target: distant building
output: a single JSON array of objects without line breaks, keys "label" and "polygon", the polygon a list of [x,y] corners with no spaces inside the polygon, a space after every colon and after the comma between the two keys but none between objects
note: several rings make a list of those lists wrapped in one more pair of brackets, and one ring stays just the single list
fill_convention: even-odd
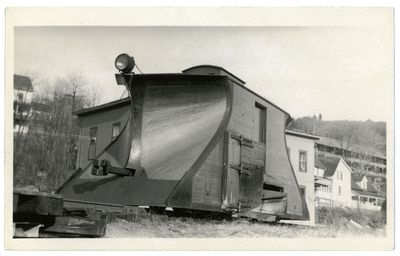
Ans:
[{"label": "distant building", "polygon": [[386,156],[377,150],[357,145],[350,144],[347,142],[342,142],[331,138],[321,137],[316,143],[316,150],[317,154],[316,157],[320,159],[326,159],[333,158],[337,159],[341,158],[357,173],[365,174],[375,185],[378,190],[381,190],[386,187]]},{"label": "distant building", "polygon": [[[310,216],[310,221],[301,221],[295,222],[304,224],[313,225],[315,224],[314,186],[314,161],[315,149],[314,144],[315,140],[318,140],[318,137],[314,135],[299,132],[288,130],[286,130],[286,138],[288,154],[294,170],[301,194],[305,197]],[[295,221],[290,221],[291,224]]]},{"label": "distant building", "polygon": [[325,176],[325,174],[327,167],[320,162],[318,158],[315,158],[314,182],[315,196],[315,206],[333,206],[332,191],[332,181],[329,176]]},{"label": "distant building", "polygon": [[353,175],[352,180],[352,208],[360,208],[372,210],[380,210],[382,205],[385,200],[385,195],[379,191],[372,185],[370,180],[368,179],[366,175],[358,176]]},{"label": "distant building", "polygon": [[25,76],[18,75],[14,75],[14,105],[13,103],[14,109],[14,132],[26,133],[28,131],[28,127],[29,119],[32,113],[32,109],[31,105],[32,97],[33,92],[34,92],[31,80],[29,77]]},{"label": "distant building", "polygon": [[317,206],[324,205],[334,206],[337,207],[346,206],[350,207],[352,203],[351,194],[351,176],[353,172],[352,170],[342,158],[321,159],[317,158],[315,162],[315,200]]},{"label": "distant building", "polygon": [[44,128],[45,122],[51,120],[52,118],[51,110],[51,106],[47,104],[39,102],[34,101],[31,103],[32,111],[30,126],[33,126],[36,130],[40,130]]},{"label": "distant building", "polygon": [[119,99],[108,103],[74,112],[74,114],[78,117],[78,121],[80,129],[79,134],[80,138],[88,141],[79,143],[78,148],[77,166],[85,166],[91,162],[96,156],[105,149],[108,144],[118,136],[127,121],[129,117],[130,98]]}]

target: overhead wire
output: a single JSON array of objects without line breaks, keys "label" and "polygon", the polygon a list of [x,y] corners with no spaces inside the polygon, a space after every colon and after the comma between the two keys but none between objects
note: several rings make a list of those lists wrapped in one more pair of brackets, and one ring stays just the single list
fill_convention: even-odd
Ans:
[{"label": "overhead wire", "polygon": [[138,70],[142,75],[143,73],[140,69],[136,63],[135,64],[135,65]]}]

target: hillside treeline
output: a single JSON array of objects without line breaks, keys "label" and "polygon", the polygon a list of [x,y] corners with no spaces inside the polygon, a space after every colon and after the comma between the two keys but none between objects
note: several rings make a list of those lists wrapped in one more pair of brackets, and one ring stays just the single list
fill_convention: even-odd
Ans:
[{"label": "hillside treeline", "polygon": [[369,148],[373,148],[381,152],[386,155],[386,122],[375,122],[370,120],[364,121],[350,121],[346,120],[330,121],[326,121],[322,119],[322,115],[317,116],[306,116],[294,119],[288,128],[305,132],[316,134],[321,136],[328,137],[342,141],[344,140],[349,142],[350,144],[363,146]]}]

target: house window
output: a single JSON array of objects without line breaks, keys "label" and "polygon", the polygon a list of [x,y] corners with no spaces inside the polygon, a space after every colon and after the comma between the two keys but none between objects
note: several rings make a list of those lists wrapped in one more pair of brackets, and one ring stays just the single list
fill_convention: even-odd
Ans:
[{"label": "house window", "polygon": [[88,156],[88,160],[92,160],[96,157],[96,153],[97,137],[98,128],[96,127],[91,127],[89,133],[89,139],[90,139],[89,143]]},{"label": "house window", "polygon": [[257,127],[256,136],[256,141],[258,141],[262,143],[266,143],[266,108],[258,103],[255,103],[256,113],[255,120],[255,127]]},{"label": "house window", "polygon": [[17,98],[19,102],[23,102],[23,97],[24,99],[23,94],[24,93],[18,93],[17,96]]},{"label": "house window", "polygon": [[120,131],[121,123],[119,122],[117,123],[112,124],[112,140],[114,140],[120,133]]},{"label": "house window", "polygon": [[343,174],[344,173],[340,172],[340,180],[343,180]]},{"label": "house window", "polygon": [[304,172],[308,171],[307,170],[307,151],[300,150],[299,153],[299,171]]},{"label": "house window", "polygon": [[341,193],[341,187],[339,185],[338,190],[338,194],[340,197]]}]

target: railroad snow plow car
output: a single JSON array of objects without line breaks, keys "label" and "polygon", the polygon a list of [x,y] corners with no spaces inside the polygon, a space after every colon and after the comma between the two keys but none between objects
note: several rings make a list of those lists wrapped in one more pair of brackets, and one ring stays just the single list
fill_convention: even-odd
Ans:
[{"label": "railroad snow plow car", "polygon": [[[57,191],[65,201],[101,205],[145,206],[161,208],[169,207],[176,211],[202,211],[242,216],[260,220],[273,221],[280,219],[292,219],[305,220],[309,218],[306,204],[299,191],[298,185],[287,152],[285,137],[285,127],[290,118],[289,114],[277,106],[245,87],[245,82],[221,67],[206,65],[196,66],[185,70],[181,73],[159,74],[134,74],[132,70],[134,66],[133,58],[126,54],[121,54],[116,60],[116,66],[120,71],[116,76],[117,84],[126,86],[131,100],[125,101],[126,118],[122,124],[120,133],[107,144],[98,154],[92,147],[100,144],[103,137],[87,133],[91,140],[81,147],[87,149],[83,154],[90,159],[73,174]],[[98,109],[99,122],[103,122],[101,111]],[[106,121],[112,123],[112,114]]]}]

